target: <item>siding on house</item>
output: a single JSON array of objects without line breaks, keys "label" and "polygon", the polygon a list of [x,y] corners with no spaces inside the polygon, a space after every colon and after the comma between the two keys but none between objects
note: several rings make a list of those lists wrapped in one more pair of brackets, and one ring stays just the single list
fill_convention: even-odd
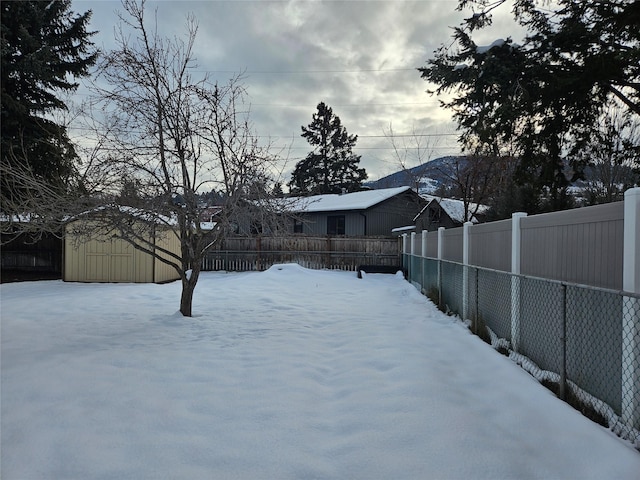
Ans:
[{"label": "siding on house", "polygon": [[[465,224],[465,215],[464,202],[460,200],[425,195],[421,196],[428,202],[424,208],[414,219],[417,232],[422,230],[433,231],[441,227],[448,228],[453,228]],[[483,220],[485,215],[488,210],[488,206],[471,203],[468,207],[471,212],[476,211],[476,214],[472,216],[471,222],[476,224]]]},{"label": "siding on house", "polygon": [[344,235],[351,236],[364,235],[364,217],[355,212],[347,211],[333,211],[325,213],[312,213],[304,215],[303,222],[302,233],[312,235],[327,235],[328,229],[328,217],[333,216],[345,216],[345,231]]},{"label": "siding on house", "polygon": [[348,209],[325,211],[303,212],[299,215],[303,222],[302,233],[310,235],[328,235],[328,218],[332,216],[343,215],[345,219],[345,236],[390,236],[392,229],[412,224],[414,218],[424,205],[424,201],[414,192],[405,190],[372,206],[362,209]]},{"label": "siding on house", "polygon": [[420,231],[424,230],[431,231],[436,231],[439,227],[451,228],[459,226],[461,223],[453,221],[437,201],[431,201],[428,206],[423,209],[414,219],[416,226],[416,231]]},{"label": "siding on house", "polygon": [[412,191],[406,191],[370,209],[370,213],[367,213],[367,235],[389,235],[392,229],[413,224],[413,220],[418,212],[422,209],[425,203],[419,196]]}]

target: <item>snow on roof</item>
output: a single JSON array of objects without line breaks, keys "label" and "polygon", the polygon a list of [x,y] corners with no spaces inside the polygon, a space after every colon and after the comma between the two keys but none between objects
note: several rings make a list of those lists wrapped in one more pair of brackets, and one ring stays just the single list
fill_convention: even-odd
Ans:
[{"label": "snow on roof", "polygon": [[309,213],[331,211],[356,210],[364,210],[369,208],[404,192],[409,191],[412,187],[404,186],[392,188],[371,190],[342,194],[328,194],[305,197],[301,197],[294,202],[290,207],[290,211]]},{"label": "snow on roof", "polygon": [[23,223],[30,223],[35,217],[37,220],[37,216],[32,214],[13,214],[15,215],[2,214],[0,217],[0,222]]},{"label": "snow on roof", "polygon": [[146,210],[142,208],[134,207],[112,203],[98,206],[75,215],[66,218],[67,221],[74,221],[83,217],[104,212],[108,214],[116,212],[136,218],[144,222],[169,225],[170,226],[177,226],[178,222],[175,215],[170,216],[164,215],[152,210]]},{"label": "snow on roof", "polygon": [[205,222],[200,222],[200,229],[204,231],[213,231],[217,224],[217,222],[209,222],[203,221]]},{"label": "snow on roof", "polygon": [[483,54],[495,47],[502,47],[506,42],[504,39],[500,38],[493,41],[490,45],[484,46],[477,46],[476,49],[476,53],[481,54]]},{"label": "snow on roof", "polygon": [[[441,197],[437,197],[429,195],[420,195],[430,203],[415,217],[417,218],[429,205],[432,201],[436,201],[452,220],[461,223],[468,221],[475,223],[478,223],[478,219],[474,216],[469,220],[465,219],[464,210],[464,203],[462,200],[450,199]],[[490,208],[485,205],[478,205],[474,203],[469,203],[469,211],[475,211],[477,206],[477,213],[484,213]]]}]

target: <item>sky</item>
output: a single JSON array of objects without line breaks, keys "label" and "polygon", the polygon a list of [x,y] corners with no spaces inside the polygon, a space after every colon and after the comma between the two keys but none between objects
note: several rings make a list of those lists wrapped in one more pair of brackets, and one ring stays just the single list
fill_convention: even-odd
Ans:
[{"label": "sky", "polygon": [[[147,11],[157,11],[159,32],[167,36],[184,35],[186,14],[192,12],[200,23],[195,48],[197,71],[206,72],[223,84],[236,73],[243,72],[255,131],[265,141],[270,138],[277,147],[289,147],[289,159],[284,171],[291,172],[297,161],[305,157],[312,147],[300,136],[301,126],[309,124],[319,102],[325,102],[341,120],[348,133],[358,135],[355,151],[371,181],[399,170],[389,137],[391,127],[402,150],[415,154],[416,140],[420,142],[422,157],[409,159],[412,166],[437,157],[459,154],[456,130],[449,113],[439,107],[438,99],[425,92],[429,87],[416,69],[423,66],[441,44],[451,42],[452,27],[457,26],[468,12],[457,12],[455,0],[381,1],[189,1],[149,1]],[[115,12],[122,9],[119,1],[97,1],[73,0],[71,9],[78,12],[92,9],[93,15],[90,28],[98,32],[93,38],[94,44],[106,51],[114,47],[114,27],[119,21]],[[478,37],[478,44],[511,35],[518,31],[511,23],[507,5],[498,11],[492,31],[484,32]]]},{"label": "sky", "polygon": [[309,270],[287,263],[259,273],[202,272],[194,296],[194,318],[177,314],[181,284],[108,284],[53,281],[0,284],[1,312],[1,475],[3,479],[262,479],[600,479],[638,480],[640,451],[561,401],[516,364],[477,337],[458,318],[446,315],[400,275],[365,274],[359,280],[354,272]]}]

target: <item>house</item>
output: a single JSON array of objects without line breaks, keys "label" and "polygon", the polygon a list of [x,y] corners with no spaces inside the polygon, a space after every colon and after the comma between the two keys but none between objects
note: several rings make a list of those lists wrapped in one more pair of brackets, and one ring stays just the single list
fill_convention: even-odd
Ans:
[{"label": "house", "polygon": [[480,223],[483,219],[489,207],[472,203],[468,207],[472,217],[466,220],[464,204],[463,200],[450,199],[428,195],[421,195],[427,204],[424,207],[412,221],[416,231],[426,230],[431,231],[436,230],[440,227],[451,228],[458,227],[464,224],[467,220],[473,223]]},{"label": "house", "polygon": [[288,199],[290,203],[287,208],[294,218],[292,222],[292,232],[311,235],[378,236],[390,236],[392,229],[407,224],[412,221],[423,208],[427,202],[409,187],[403,187],[363,191],[351,193],[319,195],[294,199]]},{"label": "house", "polygon": [[[79,231],[86,232],[91,230],[91,225],[86,223],[79,227],[77,222],[88,222],[88,220],[77,220],[66,225],[63,246],[63,280],[79,282],[117,282],[140,283],[161,283],[176,280],[179,276],[176,270],[152,255],[135,248],[126,241],[104,233],[95,234],[88,237],[84,234],[75,233]],[[148,243],[149,247],[157,251],[164,249],[180,256],[181,252],[180,240],[174,230],[165,226],[159,226],[144,236],[144,241]]]}]

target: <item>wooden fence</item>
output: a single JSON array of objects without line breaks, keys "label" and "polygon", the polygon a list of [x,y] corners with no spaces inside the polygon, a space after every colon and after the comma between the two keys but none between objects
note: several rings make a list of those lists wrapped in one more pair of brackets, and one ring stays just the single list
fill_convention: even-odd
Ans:
[{"label": "wooden fence", "polygon": [[401,264],[399,242],[397,238],[377,237],[320,237],[290,236],[288,237],[234,237],[225,239],[217,248],[208,253],[202,264],[202,270],[249,271],[258,271],[265,270],[275,264],[284,263],[297,263],[306,268],[319,269],[335,269],[353,271],[360,265],[381,265],[392,266]]},{"label": "wooden fence", "polygon": [[21,280],[27,280],[57,278],[61,278],[62,270],[62,241],[56,236],[49,234],[43,234],[41,238],[35,239],[28,235],[24,234],[14,239],[3,235],[1,241],[2,247],[0,251],[0,281],[5,282]]}]

